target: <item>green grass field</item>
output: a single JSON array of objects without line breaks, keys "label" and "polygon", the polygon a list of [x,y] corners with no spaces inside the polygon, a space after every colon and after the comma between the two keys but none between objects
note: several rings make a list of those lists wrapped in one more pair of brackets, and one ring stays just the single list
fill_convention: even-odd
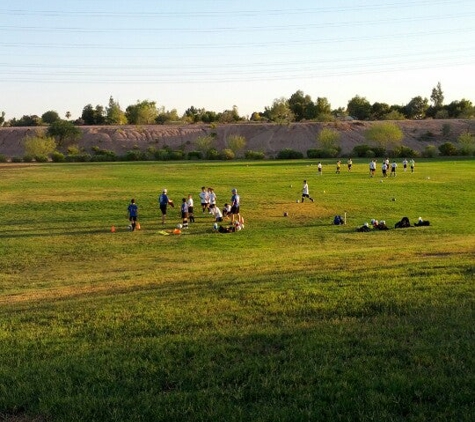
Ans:
[{"label": "green grass field", "polygon": [[[475,160],[418,161],[414,175],[399,168],[398,176],[381,181],[379,165],[376,178],[369,178],[367,160],[356,162],[351,173],[334,174],[334,162],[324,162],[323,176],[318,177],[315,161],[233,162],[1,165],[0,192],[3,222],[0,234],[0,420],[35,421],[475,421]],[[212,217],[200,211],[198,195],[202,185],[214,187],[220,207],[229,200],[234,186],[241,195],[245,229],[233,234],[214,233]],[[180,220],[177,207],[170,211],[166,227],[161,226],[156,197],[165,186],[177,206],[188,193],[194,194],[196,220],[183,235],[160,235],[161,229],[172,230]],[[126,208],[133,196],[139,204],[141,231],[127,231]],[[373,218],[386,220],[391,230],[360,233],[355,229]],[[431,222],[429,227],[394,229],[394,224],[407,215],[413,224],[419,216]],[[299,203],[303,179],[307,179],[315,202]],[[332,226],[334,215],[347,213],[347,225]]]}]

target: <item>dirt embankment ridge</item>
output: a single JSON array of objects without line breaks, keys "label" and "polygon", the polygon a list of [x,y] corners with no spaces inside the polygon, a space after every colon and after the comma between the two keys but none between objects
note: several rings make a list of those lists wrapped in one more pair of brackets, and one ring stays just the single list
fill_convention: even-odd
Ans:
[{"label": "dirt embankment ridge", "polygon": [[[167,146],[173,149],[183,149],[187,152],[196,149],[195,142],[199,136],[213,135],[215,139],[215,147],[219,150],[226,148],[226,140],[231,135],[243,136],[247,142],[246,149],[264,152],[267,157],[274,157],[281,149],[290,148],[305,154],[307,150],[317,147],[316,141],[318,133],[325,127],[335,129],[341,134],[340,144],[343,154],[349,154],[356,145],[367,143],[365,139],[365,130],[379,122],[341,121],[332,123],[321,123],[309,122],[284,125],[268,123],[263,124],[253,123],[224,124],[215,126],[202,124],[190,125],[100,126],[81,126],[82,136],[76,143],[82,150],[90,153],[94,147],[112,151],[120,155],[135,148],[145,151],[149,148],[159,149]],[[448,141],[455,143],[460,134],[467,132],[475,133],[475,120],[451,120],[396,121],[395,124],[400,127],[404,135],[402,144],[417,151],[423,151],[427,145],[437,146]],[[23,127],[21,128],[0,128],[0,153],[8,157],[20,157],[25,154],[24,141],[26,137],[46,132],[46,127]]]}]

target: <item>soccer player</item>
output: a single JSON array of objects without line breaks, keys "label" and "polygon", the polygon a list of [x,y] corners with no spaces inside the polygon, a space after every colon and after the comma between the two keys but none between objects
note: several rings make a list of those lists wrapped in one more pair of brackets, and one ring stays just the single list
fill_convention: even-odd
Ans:
[{"label": "soccer player", "polygon": [[183,229],[188,229],[188,211],[189,213],[188,203],[186,198],[182,198],[181,213],[182,221],[182,225]]},{"label": "soccer player", "polygon": [[240,197],[237,192],[237,188],[233,188],[232,190],[231,205],[231,213],[232,217],[231,218],[231,222],[234,223],[235,217],[237,214],[238,220],[238,222],[241,221],[240,210]]},{"label": "soccer player", "polygon": [[395,177],[396,177],[396,173],[397,165],[396,161],[393,161],[391,165],[391,175]]},{"label": "soccer player", "polygon": [[131,199],[131,203],[129,204],[127,212],[128,212],[128,218],[131,224],[132,230],[133,232],[135,229],[138,216],[138,207],[136,203],[135,204],[135,199]]},{"label": "soccer player", "polygon": [[165,224],[167,212],[167,209],[168,205],[172,206],[173,208],[173,201],[169,198],[167,193],[167,189],[163,189],[161,196],[160,194],[158,200],[160,209],[162,214],[162,224]]},{"label": "soccer player", "polygon": [[302,190],[302,197],[301,202],[303,203],[305,198],[308,198],[312,201],[310,202],[314,202],[313,197],[312,199],[309,195],[309,188],[308,184],[306,180],[303,181],[304,184]]},{"label": "soccer player", "polygon": [[208,209],[209,205],[209,195],[207,189],[206,191],[206,187],[203,186],[199,195],[202,209],[202,213],[203,213]]},{"label": "soccer player", "polygon": [[194,202],[191,194],[189,194],[187,199],[188,209],[189,221],[191,222],[195,222],[194,215]]}]

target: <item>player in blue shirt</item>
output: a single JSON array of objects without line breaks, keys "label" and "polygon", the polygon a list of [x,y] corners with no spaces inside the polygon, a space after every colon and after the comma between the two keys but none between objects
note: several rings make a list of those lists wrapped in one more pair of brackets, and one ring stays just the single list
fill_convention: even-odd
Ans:
[{"label": "player in blue shirt", "polygon": [[174,206],[173,201],[168,197],[167,193],[167,189],[163,189],[162,193],[159,197],[158,199],[159,205],[162,215],[162,224],[166,224],[165,223],[167,212],[167,208],[169,204],[172,208]]},{"label": "player in blue shirt", "polygon": [[131,224],[132,230],[133,232],[135,229],[138,216],[138,207],[136,203],[135,204],[135,199],[131,199],[131,202],[128,207],[128,218]]}]

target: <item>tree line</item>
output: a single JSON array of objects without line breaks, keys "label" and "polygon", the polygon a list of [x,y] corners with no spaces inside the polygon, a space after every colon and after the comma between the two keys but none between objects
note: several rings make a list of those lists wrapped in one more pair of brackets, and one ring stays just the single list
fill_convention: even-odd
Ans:
[{"label": "tree line", "polygon": [[[319,97],[314,101],[310,96],[299,89],[288,98],[283,97],[276,99],[261,112],[254,112],[249,116],[240,116],[236,105],[229,110],[217,112],[191,106],[180,116],[176,109],[166,110],[164,106],[158,106],[155,101],[143,100],[128,106],[124,110],[111,95],[107,106],[87,104],[82,111],[81,117],[72,123],[76,125],[123,125],[127,124],[140,125],[180,123],[234,123],[243,121],[285,123],[309,121],[327,122],[341,119],[370,120],[395,120],[432,118],[437,119],[464,118],[475,118],[475,108],[470,100],[460,99],[444,105],[444,95],[440,82],[432,90],[430,97],[415,96],[405,105],[391,105],[381,102],[370,103],[366,98],[356,95],[348,101],[347,106],[334,109],[326,97]],[[49,125],[62,119],[56,111],[50,110],[40,115],[25,115],[18,119],[5,120],[5,111],[0,115],[0,126],[34,126]],[[68,122],[72,114],[67,111],[65,117]]]}]

